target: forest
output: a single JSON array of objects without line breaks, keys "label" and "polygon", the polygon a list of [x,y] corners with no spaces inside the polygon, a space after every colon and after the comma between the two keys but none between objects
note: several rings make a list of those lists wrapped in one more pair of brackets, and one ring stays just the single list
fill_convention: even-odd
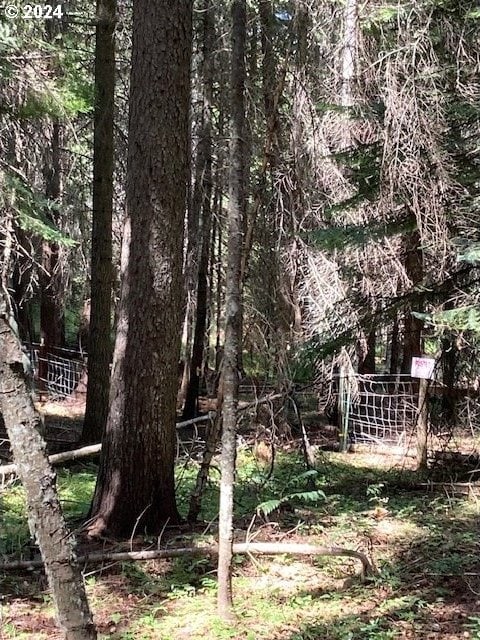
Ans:
[{"label": "forest", "polygon": [[360,640],[480,638],[480,525],[480,7],[475,0],[95,0],[69,0],[55,5],[9,0],[0,7],[0,639],[237,640]]}]

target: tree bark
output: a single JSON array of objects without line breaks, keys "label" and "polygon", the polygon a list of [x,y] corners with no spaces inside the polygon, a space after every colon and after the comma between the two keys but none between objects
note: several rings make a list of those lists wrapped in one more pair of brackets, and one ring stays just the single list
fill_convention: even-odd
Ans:
[{"label": "tree bark", "polygon": [[212,166],[212,134],[211,111],[213,99],[213,57],[215,33],[213,7],[210,0],[205,0],[203,8],[203,56],[202,65],[203,87],[203,118],[197,158],[197,175],[195,189],[199,191],[197,206],[201,206],[200,254],[197,285],[197,293],[196,316],[190,367],[190,377],[187,389],[183,416],[184,420],[195,416],[196,412],[201,373],[203,365],[207,315],[208,293],[208,274],[210,251],[211,229]]},{"label": "tree bark", "polygon": [[241,348],[241,301],[240,278],[242,251],[242,234],[245,206],[245,163],[244,144],[245,118],[245,75],[246,7],[245,0],[232,0],[232,50],[231,73],[231,130],[228,229],[228,249],[226,279],[226,327],[223,370],[223,423],[221,469],[219,527],[218,594],[218,611],[221,616],[228,619],[232,617],[232,586],[233,498],[235,475],[236,443],[236,418],[238,399],[239,365],[239,352]]},{"label": "tree bark", "polygon": [[[41,261],[42,267],[39,275],[40,291],[40,334],[39,371],[40,389],[46,392],[48,380],[48,367],[47,356],[53,352],[55,347],[61,347],[64,343],[64,327],[63,296],[60,267],[60,248],[58,243],[43,240]],[[59,206],[62,192],[61,140],[62,136],[62,125],[56,121],[51,125],[51,145],[46,154],[44,168],[45,190],[45,196],[51,207]],[[55,224],[56,222],[53,208],[45,210],[46,217]]]},{"label": "tree bark", "polygon": [[91,640],[97,637],[87,600],[81,572],[74,551],[75,543],[65,525],[56,489],[56,476],[48,462],[44,443],[39,430],[41,422],[28,391],[23,365],[23,355],[20,343],[13,330],[6,303],[0,300],[0,405],[18,473],[25,489],[30,531],[39,546],[57,612],[58,624],[66,640]]},{"label": "tree bark", "polygon": [[122,287],[110,395],[110,410],[102,446],[102,455],[92,510],[91,536],[106,532],[117,537],[129,536],[136,530],[158,535],[165,523],[179,521],[176,504],[174,476],[177,375],[180,346],[182,300],[182,263],[183,233],[189,175],[189,119],[192,4],[190,0],[177,0],[173,3],[139,0],[134,3],[127,181],[127,215],[122,252]]},{"label": "tree bark", "polygon": [[88,377],[85,416],[81,440],[85,445],[101,441],[108,414],[110,368],[112,351],[111,338],[112,258],[112,224],[114,151],[113,136],[115,76],[115,40],[116,0],[97,0],[97,15],[95,61],[95,103],[94,126],[93,183],[92,241],[91,252],[91,293],[88,350]]},{"label": "tree bark", "polygon": [[400,356],[399,341],[399,325],[398,314],[396,311],[392,323],[389,344],[389,358],[387,363],[391,374],[397,374],[398,372]]},{"label": "tree bark", "polygon": [[[457,405],[457,401],[454,391],[457,380],[457,366],[458,350],[453,332],[447,331],[442,339],[442,352],[441,361],[443,377],[443,382],[448,392],[442,395],[442,415],[447,427],[453,428],[456,424],[457,413],[456,409]],[[450,310],[454,308],[454,302],[450,300],[444,304],[444,310]]]},{"label": "tree bark", "polygon": [[[417,357],[422,355],[422,332],[424,324],[422,320],[412,316],[412,311],[423,311],[423,304],[420,299],[414,309],[410,302],[405,310],[404,319],[403,354],[401,369],[401,373],[408,374],[411,370],[412,357]],[[418,231],[414,231],[406,241],[406,245],[405,270],[412,284],[412,288],[417,286],[421,283],[423,276],[423,255],[420,243],[420,235]]]},{"label": "tree bark", "polygon": [[358,373],[363,375],[368,374],[375,374],[376,368],[375,356],[376,346],[376,330],[373,326],[369,331],[367,336],[361,341],[364,342],[364,350],[359,358]]}]

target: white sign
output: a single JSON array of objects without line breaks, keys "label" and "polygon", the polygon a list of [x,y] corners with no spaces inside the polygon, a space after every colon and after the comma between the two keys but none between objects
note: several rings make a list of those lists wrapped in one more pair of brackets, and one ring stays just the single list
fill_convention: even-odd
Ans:
[{"label": "white sign", "polygon": [[435,359],[431,358],[421,357],[412,357],[411,376],[416,378],[429,379],[434,379]]}]

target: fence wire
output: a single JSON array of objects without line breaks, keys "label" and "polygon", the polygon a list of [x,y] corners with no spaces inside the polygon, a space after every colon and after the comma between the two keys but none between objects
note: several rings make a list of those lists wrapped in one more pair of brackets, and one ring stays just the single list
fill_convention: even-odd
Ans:
[{"label": "fence wire", "polygon": [[25,347],[29,353],[32,370],[33,382],[35,391],[47,393],[54,398],[60,398],[69,396],[76,388],[85,370],[87,365],[82,353],[73,350],[63,349],[55,349],[63,354],[52,353],[42,354],[40,345],[32,344]]},{"label": "fence wire", "polygon": [[[401,375],[389,376],[380,374],[376,375],[362,375],[356,374],[355,379],[345,378],[344,392],[345,398],[341,400],[348,419],[348,432],[351,443],[392,445],[405,447],[416,425],[418,413],[418,382],[407,375]],[[349,393],[348,389],[354,388],[354,393]]]}]

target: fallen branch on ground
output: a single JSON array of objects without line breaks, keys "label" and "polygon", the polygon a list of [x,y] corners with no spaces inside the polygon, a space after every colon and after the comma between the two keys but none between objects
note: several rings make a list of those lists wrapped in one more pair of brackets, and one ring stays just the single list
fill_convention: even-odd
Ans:
[{"label": "fallen branch on ground", "polygon": [[262,397],[250,402],[246,403],[240,402],[238,407],[238,411],[241,412],[246,410],[252,408],[256,407],[258,405],[265,404],[284,397],[288,394],[285,392],[279,392]]},{"label": "fallen branch on ground", "polygon": [[[49,463],[52,465],[57,465],[67,461],[70,461],[90,456],[100,452],[101,448],[101,444],[96,444],[83,447],[79,449],[53,454],[48,457]],[[16,474],[16,466],[14,463],[0,466],[0,475]]]},{"label": "fallen branch on ground", "polygon": [[[79,459],[93,455],[101,451],[101,444],[95,444],[73,450],[50,455],[49,460],[50,464],[57,465],[62,463]],[[259,398],[255,401],[240,405],[238,411],[244,411],[257,405],[264,404],[282,397],[286,394],[283,393],[277,393]],[[215,415],[216,411],[211,411],[206,414],[189,420],[180,422],[176,424],[176,428],[180,429],[193,424],[207,421],[213,419]],[[16,464],[0,465],[0,476],[5,476],[16,473]]]},{"label": "fallen branch on ground", "polygon": [[[352,558],[360,561],[362,566],[359,576],[363,579],[367,575],[371,575],[375,573],[374,569],[366,555],[360,552],[339,547],[326,547],[307,544],[287,543],[235,543],[233,547],[233,554],[290,555],[325,556],[334,557],[339,556]],[[218,546],[212,546],[204,546],[170,549],[123,552],[97,552],[83,555],[78,557],[78,563],[93,563],[117,561],[142,561],[190,556],[218,556]],[[28,560],[5,562],[0,564],[0,571],[11,571],[43,567],[43,561],[39,560]]]},{"label": "fallen branch on ground", "polygon": [[[67,461],[71,461],[87,457],[95,454],[101,452],[101,444],[94,444],[77,449],[50,455],[49,458],[50,465],[57,465]],[[180,429],[189,425],[210,420],[215,412],[210,412],[207,414],[190,420],[177,423],[175,428]],[[0,466],[0,476],[4,476],[16,473],[16,466],[14,463]]]}]

